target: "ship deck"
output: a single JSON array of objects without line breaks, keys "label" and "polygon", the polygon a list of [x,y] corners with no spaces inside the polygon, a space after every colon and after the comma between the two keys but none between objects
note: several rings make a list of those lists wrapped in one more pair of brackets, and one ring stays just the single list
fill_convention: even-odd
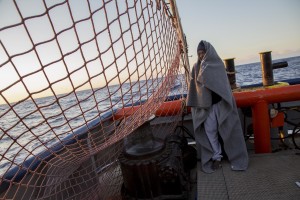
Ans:
[{"label": "ship deck", "polygon": [[219,200],[252,199],[256,200],[260,199],[271,200],[275,199],[280,200],[295,200],[300,198],[300,184],[299,186],[295,183],[300,181],[300,151],[294,150],[284,150],[276,153],[260,154],[256,154],[249,152],[249,168],[245,171],[231,171],[230,164],[227,160],[222,161],[222,168],[218,169],[215,173],[207,174],[201,171],[200,161],[198,162],[197,171],[197,199],[199,200],[203,199],[208,200]]}]

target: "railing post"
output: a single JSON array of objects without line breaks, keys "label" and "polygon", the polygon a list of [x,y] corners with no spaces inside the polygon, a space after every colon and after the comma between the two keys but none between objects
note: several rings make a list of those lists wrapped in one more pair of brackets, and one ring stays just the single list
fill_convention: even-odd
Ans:
[{"label": "railing post", "polygon": [[253,123],[254,137],[255,153],[271,153],[271,149],[270,130],[270,122],[268,106],[268,102],[264,100],[261,100],[257,102],[252,106],[252,117]]}]

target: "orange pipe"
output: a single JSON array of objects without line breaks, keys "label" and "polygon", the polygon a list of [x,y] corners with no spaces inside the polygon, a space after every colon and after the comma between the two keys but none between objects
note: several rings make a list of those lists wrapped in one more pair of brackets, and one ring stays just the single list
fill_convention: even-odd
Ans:
[{"label": "orange pipe", "polygon": [[253,122],[254,138],[255,153],[271,153],[271,149],[270,130],[270,121],[268,109],[268,102],[262,100],[257,102],[252,106],[252,118]]},{"label": "orange pipe", "polygon": [[237,106],[240,107],[246,107],[254,105],[257,102],[261,100],[265,100],[269,103],[284,102],[300,100],[300,84],[297,85],[283,86],[275,88],[267,88],[259,89],[248,91],[234,92],[233,94],[236,100]]}]

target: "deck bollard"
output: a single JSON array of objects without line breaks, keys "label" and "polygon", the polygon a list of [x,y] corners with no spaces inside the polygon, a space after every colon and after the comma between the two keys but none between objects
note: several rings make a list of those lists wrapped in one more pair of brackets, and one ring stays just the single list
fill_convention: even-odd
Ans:
[{"label": "deck bollard", "polygon": [[225,66],[227,73],[228,78],[231,88],[231,89],[235,89],[237,88],[236,83],[235,68],[234,59],[236,58],[230,58],[228,59],[224,59]]},{"label": "deck bollard", "polygon": [[262,52],[258,54],[260,54],[261,66],[262,72],[262,76],[263,86],[270,86],[274,84],[273,72],[272,61],[271,55],[271,51],[267,51],[269,52]]}]

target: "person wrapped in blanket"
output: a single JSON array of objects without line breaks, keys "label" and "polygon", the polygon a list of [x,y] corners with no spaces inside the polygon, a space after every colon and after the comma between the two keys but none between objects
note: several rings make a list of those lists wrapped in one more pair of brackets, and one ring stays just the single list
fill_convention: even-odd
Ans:
[{"label": "person wrapped in blanket", "polygon": [[246,170],[248,166],[248,155],[243,133],[236,105],[227,76],[224,64],[214,48],[209,42],[202,40],[197,47],[198,60],[193,67],[190,76],[190,82],[188,87],[187,104],[191,109],[198,157],[201,161],[202,170],[207,173],[212,173],[221,167],[222,155],[222,149],[218,138],[221,137],[224,144],[224,149],[229,161],[231,165],[231,169],[241,171]]}]

